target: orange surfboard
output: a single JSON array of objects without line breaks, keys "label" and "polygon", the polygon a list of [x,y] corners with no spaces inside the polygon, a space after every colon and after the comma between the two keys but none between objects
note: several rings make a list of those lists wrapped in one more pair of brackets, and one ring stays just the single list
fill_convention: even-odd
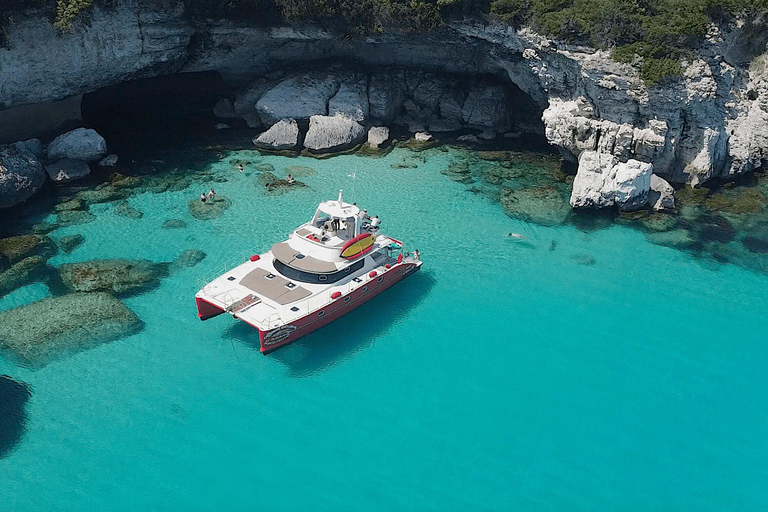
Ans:
[{"label": "orange surfboard", "polygon": [[341,257],[347,259],[354,259],[366,253],[371,250],[375,241],[375,236],[370,233],[363,233],[348,241],[342,248],[341,253]]}]

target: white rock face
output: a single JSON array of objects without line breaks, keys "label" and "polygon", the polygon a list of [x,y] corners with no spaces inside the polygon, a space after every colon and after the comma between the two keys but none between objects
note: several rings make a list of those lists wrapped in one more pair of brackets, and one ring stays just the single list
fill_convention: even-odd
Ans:
[{"label": "white rock face", "polygon": [[651,181],[653,166],[652,164],[631,159],[626,162],[619,163],[613,171],[614,175],[615,191],[615,203],[621,210],[630,211],[641,209],[647,205]]},{"label": "white rock face", "polygon": [[335,76],[327,73],[309,73],[288,78],[266,91],[256,104],[256,109],[264,123],[271,124],[275,123],[282,118],[290,118],[304,120],[316,115],[326,115],[328,102],[336,93],[339,88],[339,83]]},{"label": "white rock face", "polygon": [[479,127],[496,129],[502,131],[509,129],[510,125],[508,103],[503,87],[496,85],[477,84],[471,88],[462,108],[463,119],[467,124]]},{"label": "white rock face", "polygon": [[374,126],[369,129],[368,134],[367,141],[369,145],[376,148],[387,141],[389,138],[389,127],[378,127]]},{"label": "white rock face", "polygon": [[424,132],[419,132],[415,133],[414,138],[416,141],[425,142],[432,140],[433,136],[431,134]]},{"label": "white rock face", "polygon": [[384,122],[391,122],[399,112],[403,105],[405,94],[405,87],[404,78],[398,74],[393,75],[389,74],[373,74],[370,79],[369,92],[369,106],[370,118]]},{"label": "white rock face", "polygon": [[653,167],[651,163],[646,163],[631,159],[626,162],[620,162],[616,156],[591,150],[582,152],[579,159],[579,168],[574,181],[570,204],[575,208],[603,208],[617,205],[621,210],[628,211],[644,208],[648,202]]},{"label": "white rock face", "polygon": [[10,147],[0,150],[0,208],[7,208],[23,202],[37,192],[45,182],[45,172],[40,162],[31,154]]},{"label": "white rock face", "polygon": [[574,181],[570,203],[573,208],[593,207],[598,208],[609,207],[615,205],[615,184],[613,171],[618,163],[618,158],[613,155],[590,150],[582,152],[579,158],[579,167]]},{"label": "white rock face", "polygon": [[102,167],[115,167],[118,161],[118,155],[114,154],[110,154],[100,161],[98,165]]},{"label": "white rock face", "polygon": [[65,183],[84,178],[90,174],[90,169],[87,163],[81,160],[64,159],[57,162],[45,166],[45,170],[50,180],[56,183]]},{"label": "white rock face", "polygon": [[56,137],[48,147],[48,159],[52,161],[63,159],[81,160],[85,162],[89,162],[99,160],[107,154],[107,146],[106,142],[95,130],[83,128],[79,128]]},{"label": "white rock face", "polygon": [[675,209],[675,199],[674,188],[665,180],[653,173],[651,176],[650,188],[648,202],[654,211],[663,211]]},{"label": "white rock face", "polygon": [[320,151],[350,146],[361,141],[365,134],[365,128],[353,119],[343,114],[337,114],[334,116],[311,116],[308,130],[304,142],[304,147],[313,151]]},{"label": "white rock face", "polygon": [[249,128],[260,128],[263,124],[260,116],[256,109],[256,103],[268,89],[270,85],[266,79],[260,79],[245,89],[238,92],[233,106],[236,116],[240,117],[245,120]]},{"label": "white rock face", "polygon": [[260,148],[272,150],[286,150],[296,148],[299,142],[299,128],[297,122],[293,119],[282,119],[273,125],[267,130],[253,140],[254,145]]},{"label": "white rock face", "polygon": [[332,116],[338,113],[343,114],[359,122],[365,121],[369,115],[369,104],[367,90],[367,76],[360,74],[354,76],[342,77],[338,92],[328,101],[328,114]]}]

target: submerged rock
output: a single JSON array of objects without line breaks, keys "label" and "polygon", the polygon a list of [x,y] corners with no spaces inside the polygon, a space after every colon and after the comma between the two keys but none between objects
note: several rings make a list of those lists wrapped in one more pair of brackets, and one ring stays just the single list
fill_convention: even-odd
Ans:
[{"label": "submerged rock", "polygon": [[106,142],[95,130],[83,128],[78,128],[55,138],[48,147],[48,159],[52,161],[62,159],[80,160],[85,162],[89,162],[99,160],[107,154],[107,146]]},{"label": "submerged rock", "polygon": [[585,266],[593,266],[596,264],[596,260],[593,256],[586,254],[575,254],[570,256],[572,260],[577,264]]},{"label": "submerged rock", "polygon": [[62,251],[68,254],[81,245],[85,242],[85,237],[81,234],[75,234],[77,235],[66,236],[59,239],[58,244]]},{"label": "submerged rock", "polygon": [[15,147],[11,147],[0,150],[0,209],[14,206],[26,200],[33,195],[42,187],[46,180],[46,175],[42,165],[36,157],[28,153],[19,151]]},{"label": "submerged rock", "polygon": [[0,375],[0,459],[6,456],[20,441],[26,426],[26,407],[32,392],[26,384],[16,381],[5,375]]},{"label": "submerged rock", "polygon": [[41,255],[35,255],[24,259],[12,265],[6,270],[0,273],[0,297],[4,296],[17,288],[35,281],[43,275],[46,261]]},{"label": "submerged rock", "polygon": [[649,241],[655,244],[679,249],[683,249],[691,247],[695,244],[695,240],[686,229],[675,229],[670,231],[648,233],[646,236]]},{"label": "submerged rock", "polygon": [[6,268],[11,265],[31,256],[39,255],[46,259],[55,254],[56,250],[55,244],[48,236],[40,235],[20,235],[16,236],[0,239],[0,269]]},{"label": "submerged rock", "polygon": [[295,149],[299,143],[299,130],[297,122],[293,119],[281,119],[267,130],[254,139],[253,143],[256,147],[269,150],[286,150]]},{"label": "submerged rock", "polygon": [[768,199],[758,188],[736,188],[715,193],[709,196],[704,202],[705,206],[711,211],[721,211],[736,214],[759,213],[763,211],[768,203]]},{"label": "submerged rock", "polygon": [[221,217],[231,205],[231,201],[227,198],[219,194],[212,199],[203,202],[199,199],[194,199],[190,201],[188,205],[190,213],[193,217],[199,220],[211,220]]},{"label": "submerged rock", "polygon": [[122,189],[114,184],[108,184],[92,190],[83,190],[77,193],[76,197],[88,204],[92,204],[103,203],[125,198],[130,195],[130,191]]},{"label": "submerged rock", "polygon": [[120,295],[138,293],[151,289],[159,285],[161,279],[168,276],[168,264],[156,263],[146,260],[109,259],[105,260],[95,260],[79,263],[63,264],[57,268],[63,285],[71,292],[89,292],[104,291]]},{"label": "submerged rock", "polygon": [[713,242],[726,243],[735,239],[737,234],[736,230],[730,222],[724,217],[717,215],[703,215],[697,219],[692,228],[692,232],[697,239],[703,242]]},{"label": "submerged rock", "polygon": [[56,222],[58,227],[64,227],[82,224],[90,222],[94,220],[95,216],[89,212],[85,211],[72,210],[70,211],[63,211],[58,213]]},{"label": "submerged rock", "polygon": [[177,219],[170,219],[163,222],[162,228],[167,229],[182,229],[187,227],[187,223],[185,221]]},{"label": "submerged rock", "polygon": [[269,163],[261,163],[256,166],[257,171],[261,173],[271,173],[275,171],[275,169],[273,165]]},{"label": "submerged rock", "polygon": [[752,236],[747,236],[742,240],[742,244],[751,252],[755,253],[764,254],[768,253],[768,240]]},{"label": "submerged rock", "polygon": [[81,210],[84,206],[84,202],[80,199],[76,198],[57,204],[55,210],[58,212],[64,211]]},{"label": "submerged rock", "polygon": [[291,183],[286,180],[276,180],[265,186],[265,191],[269,194],[276,195],[280,195],[296,189],[306,188],[306,184],[297,180]]},{"label": "submerged rock", "polygon": [[537,187],[517,189],[518,190],[506,189],[501,190],[500,202],[505,211],[509,216],[536,223],[541,225],[550,226],[562,224],[570,214],[570,209],[566,200],[558,190],[550,186],[537,186]]},{"label": "submerged rock", "polygon": [[317,174],[317,172],[314,168],[306,166],[290,166],[285,168],[286,174],[290,174],[295,177],[304,177],[313,176]]},{"label": "submerged rock", "polygon": [[328,116],[314,115],[310,117],[309,128],[304,140],[304,147],[312,151],[323,151],[348,148],[362,141],[365,134],[365,128],[352,118],[342,114],[337,114],[333,116]]},{"label": "submerged rock", "polygon": [[126,306],[119,300],[106,293],[76,293],[54,298],[49,298],[0,313],[0,348],[8,353],[14,360],[27,367],[41,367],[56,359],[108,342],[138,333],[143,329],[143,322]]},{"label": "submerged rock", "polygon": [[81,160],[63,159],[45,166],[45,170],[50,180],[55,183],[66,183],[84,178],[90,174],[90,168],[88,164]]},{"label": "submerged rock", "polygon": [[143,217],[143,212],[140,211],[134,208],[129,204],[127,200],[120,200],[114,203],[114,210],[115,214],[121,216],[135,219],[139,219]]},{"label": "submerged rock", "polygon": [[173,272],[186,268],[190,268],[195,266],[206,258],[206,253],[200,250],[191,249],[182,252],[180,256],[170,265],[170,271]]},{"label": "submerged rock", "polygon": [[[270,171],[265,171],[258,176],[257,180],[258,184],[265,187],[270,185],[280,180],[279,178]],[[273,166],[271,170],[274,170]]]}]

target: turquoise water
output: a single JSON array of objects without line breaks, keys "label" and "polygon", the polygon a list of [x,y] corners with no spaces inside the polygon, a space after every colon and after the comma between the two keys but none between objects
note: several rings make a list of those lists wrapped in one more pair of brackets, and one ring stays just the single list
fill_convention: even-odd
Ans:
[{"label": "turquoise water", "polygon": [[[234,204],[219,220],[198,221],[189,216],[187,202],[211,185],[206,182],[183,191],[134,195],[128,203],[145,214],[141,220],[116,216],[110,203],[91,207],[96,221],[53,231],[54,238],[82,232],[87,241],[70,255],[55,255],[51,264],[118,257],[171,261],[186,249],[202,249],[208,257],[195,267],[174,274],[152,291],[125,301],[147,324],[142,333],[30,370],[0,359],[0,371],[32,387],[25,438],[0,464],[0,509],[9,511],[86,510],[755,510],[768,506],[768,402],[763,398],[768,385],[768,329],[762,309],[768,301],[768,277],[731,266],[702,265],[685,253],[647,243],[642,233],[621,226],[587,233],[570,226],[546,228],[509,219],[500,206],[439,174],[453,157],[450,152],[431,150],[415,169],[392,169],[389,165],[415,154],[397,149],[385,158],[338,157],[323,161],[264,156],[281,177],[285,166],[308,165],[319,173],[302,179],[310,188],[267,197],[253,174],[238,172],[225,162],[213,166],[228,181],[212,184]],[[268,357],[261,356],[253,330],[226,317],[199,322],[193,298],[202,281],[280,240],[312,214],[318,201],[334,197],[343,186],[347,196],[382,217],[385,231],[422,252],[423,270],[353,313]],[[0,310],[45,297],[45,288],[35,284],[3,298]],[[187,221],[187,229],[161,229],[163,221],[173,218]],[[511,231],[523,233],[530,243],[515,243],[504,236]]]}]

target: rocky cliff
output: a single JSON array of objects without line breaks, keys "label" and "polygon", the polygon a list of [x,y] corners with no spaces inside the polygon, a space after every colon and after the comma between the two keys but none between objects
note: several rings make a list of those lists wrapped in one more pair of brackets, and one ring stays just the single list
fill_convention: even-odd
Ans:
[{"label": "rocky cliff", "polygon": [[[768,53],[753,58],[742,51],[741,40],[750,36],[737,28],[723,33],[713,27],[697,58],[684,63],[684,77],[649,89],[632,66],[613,62],[607,52],[565,45],[530,32],[472,22],[456,23],[430,34],[391,34],[346,41],[320,29],[298,29],[287,27],[258,28],[238,26],[230,22],[214,22],[197,27],[184,20],[182,7],[158,9],[123,0],[109,10],[93,9],[88,22],[79,22],[69,34],[59,35],[49,21],[32,12],[17,17],[9,32],[9,48],[0,50],[0,107],[56,100],[126,80],[179,72],[218,71],[228,82],[243,89],[232,109],[252,126],[271,125],[280,119],[334,114],[331,99],[336,96],[337,111],[363,122],[363,113],[343,109],[362,105],[372,117],[387,123],[398,116],[414,130],[429,128],[427,121],[447,129],[469,126],[511,129],[504,121],[521,102],[494,100],[493,91],[444,80],[430,83],[425,72],[456,73],[463,77],[493,74],[523,91],[540,110],[546,139],[574,163],[585,150],[605,154],[605,158],[589,158],[590,162],[634,161],[652,164],[653,173],[672,182],[697,184],[752,171],[768,162]],[[281,103],[296,88],[277,84],[304,79],[285,72],[307,64],[331,61],[355,61],[371,69],[381,69],[379,76],[350,74],[300,85],[325,107],[319,112],[303,103],[308,115],[287,112]],[[379,92],[388,90],[392,74],[386,66],[421,70],[419,83],[409,83],[407,74],[400,77],[412,99],[423,95],[423,101],[382,102]],[[495,105],[494,119],[473,119],[465,110],[472,93],[478,104]]]}]

